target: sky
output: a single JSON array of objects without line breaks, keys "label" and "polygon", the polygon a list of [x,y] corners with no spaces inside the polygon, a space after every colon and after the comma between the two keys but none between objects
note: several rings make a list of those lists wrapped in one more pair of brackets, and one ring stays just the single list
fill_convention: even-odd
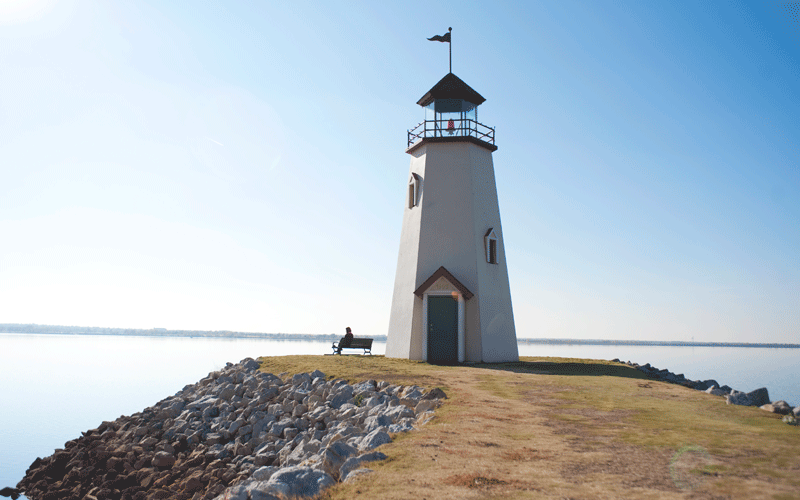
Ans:
[{"label": "sky", "polygon": [[337,334],[350,325],[357,336],[387,333],[410,158],[405,152],[407,131],[425,118],[416,101],[448,72],[448,44],[425,40],[452,27],[452,71],[487,99],[479,111],[480,122],[496,128],[495,169],[517,337],[800,343],[800,2],[549,1],[545,2],[146,2],[0,0],[0,323]]}]

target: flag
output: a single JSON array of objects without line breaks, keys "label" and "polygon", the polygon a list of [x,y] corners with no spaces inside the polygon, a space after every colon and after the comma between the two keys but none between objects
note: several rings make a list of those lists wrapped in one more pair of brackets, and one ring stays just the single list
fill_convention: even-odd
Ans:
[{"label": "flag", "polygon": [[450,43],[451,39],[451,33],[449,32],[444,35],[436,35],[430,38],[428,38],[429,41],[433,41],[446,42]]}]

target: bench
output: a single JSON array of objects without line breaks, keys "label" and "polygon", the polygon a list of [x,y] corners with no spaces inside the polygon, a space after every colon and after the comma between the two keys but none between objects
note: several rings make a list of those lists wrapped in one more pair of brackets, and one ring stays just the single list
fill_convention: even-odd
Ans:
[{"label": "bench", "polygon": [[[371,350],[373,339],[371,338],[353,338],[351,341],[349,346],[343,346],[342,349],[363,349],[363,353],[364,355],[368,354],[371,355]],[[339,343],[335,342],[332,345],[333,350],[333,354],[337,354],[339,348],[338,344],[342,342],[340,339]]]}]

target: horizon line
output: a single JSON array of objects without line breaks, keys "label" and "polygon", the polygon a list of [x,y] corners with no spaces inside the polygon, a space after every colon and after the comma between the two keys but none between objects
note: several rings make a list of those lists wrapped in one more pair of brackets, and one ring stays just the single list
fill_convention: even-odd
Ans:
[{"label": "horizon line", "polygon": [[[326,340],[337,339],[341,336],[335,333],[283,333],[243,332],[228,330],[172,330],[164,328],[143,329],[139,328],[97,327],[50,325],[11,323],[0,323],[0,333],[57,334],[112,335],[142,336],[213,337],[266,338],[279,338],[283,340],[301,340],[305,337],[321,337]],[[543,338],[517,337],[517,344],[585,345],[614,345],[647,346],[714,347],[762,347],[785,348],[800,348],[800,344],[773,342],[726,342],[663,340],[584,339],[570,338]],[[388,335],[373,335],[371,338],[384,343]]]}]

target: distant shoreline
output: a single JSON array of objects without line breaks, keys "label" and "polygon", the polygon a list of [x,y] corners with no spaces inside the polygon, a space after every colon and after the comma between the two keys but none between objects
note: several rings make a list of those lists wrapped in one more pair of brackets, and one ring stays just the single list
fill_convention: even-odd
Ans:
[{"label": "distant shoreline", "polygon": [[[163,328],[145,329],[134,329],[27,324],[0,324],[0,333],[39,334],[84,335],[167,337],[189,338],[193,337],[208,338],[229,338],[297,341],[336,341],[342,337],[338,334],[268,333],[224,331],[168,330]],[[518,344],[533,345],[600,345],[623,346],[663,346],[686,347],[734,347],[757,348],[800,348],[800,344],[782,343],[750,343],[728,342],[678,341],[619,340],[587,339],[531,338],[517,338]],[[386,342],[386,335],[366,335],[378,342]]]},{"label": "distant shoreline", "polygon": [[682,341],[657,341],[635,340],[615,340],[593,339],[562,339],[540,338],[518,338],[518,344],[547,344],[570,345],[602,345],[625,346],[666,346],[689,347],[742,347],[765,348],[800,348],[800,344],[780,343],[756,343],[722,342]]}]

